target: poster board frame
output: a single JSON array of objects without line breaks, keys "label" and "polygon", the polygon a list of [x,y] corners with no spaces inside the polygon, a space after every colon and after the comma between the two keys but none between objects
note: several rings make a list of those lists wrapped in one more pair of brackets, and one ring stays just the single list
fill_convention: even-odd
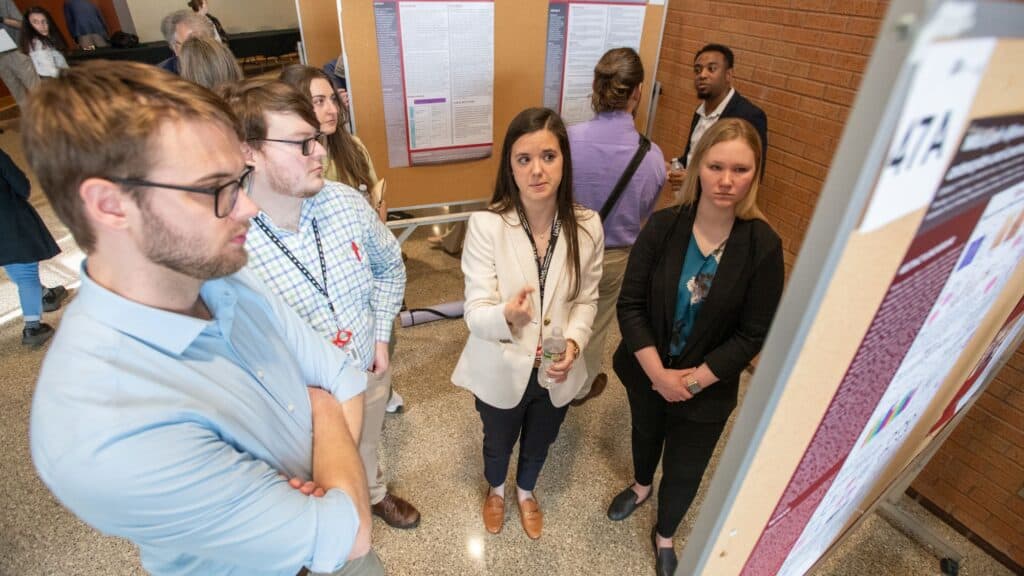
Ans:
[{"label": "poster board frame", "polygon": [[[389,167],[373,3],[359,0],[339,0],[343,43],[346,51],[348,78],[357,133],[373,159],[378,176],[387,178],[390,195],[389,206],[394,209],[411,206],[478,199],[491,196],[506,128],[513,117],[525,108],[542,105],[548,8],[550,0],[495,0],[494,79],[493,138],[495,151],[490,158],[444,164],[395,168]],[[645,66],[645,87],[654,86],[666,5],[647,4],[640,54]],[[636,125],[644,131],[652,90],[645,90]]]}]

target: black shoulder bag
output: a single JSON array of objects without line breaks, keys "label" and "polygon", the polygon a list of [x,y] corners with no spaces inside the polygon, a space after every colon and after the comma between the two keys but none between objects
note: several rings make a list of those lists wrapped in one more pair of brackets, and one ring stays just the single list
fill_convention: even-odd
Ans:
[{"label": "black shoulder bag", "polygon": [[639,140],[639,147],[616,184],[610,195],[602,207],[599,213],[602,221],[605,221],[610,213],[614,208],[622,193],[636,171],[640,163],[646,155],[650,148],[651,144],[650,140],[640,133]]}]

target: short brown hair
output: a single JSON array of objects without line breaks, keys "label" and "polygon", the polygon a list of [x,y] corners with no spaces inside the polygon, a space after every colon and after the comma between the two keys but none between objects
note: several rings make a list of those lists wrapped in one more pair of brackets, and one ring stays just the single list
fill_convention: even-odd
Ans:
[{"label": "short brown hair", "polygon": [[232,86],[226,86],[221,90],[224,98],[241,122],[244,132],[244,138],[253,149],[260,149],[262,144],[260,140],[267,137],[267,126],[266,113],[288,113],[295,114],[318,130],[320,126],[309,98],[290,85],[279,80],[270,80],[257,77]]},{"label": "short brown hair", "polygon": [[591,97],[591,106],[596,113],[613,111],[625,109],[631,96],[637,87],[644,81],[644,69],[639,55],[631,48],[625,47],[609,50],[603,55],[595,67],[594,72],[593,89]]},{"label": "short brown hair", "polygon": [[724,118],[714,123],[705,133],[695,147],[688,171],[678,196],[681,204],[696,206],[701,194],[700,169],[704,157],[710,148],[720,143],[736,140],[742,140],[752,149],[755,160],[755,174],[747,195],[744,200],[735,206],[735,214],[737,218],[745,220],[757,219],[766,220],[757,203],[759,185],[764,169],[764,161],[760,136],[752,124],[745,120],[737,118]]},{"label": "short brown hair", "polygon": [[191,36],[182,45],[179,57],[179,68],[181,77],[212,90],[222,85],[235,83],[244,80],[244,75],[235,57],[229,48],[216,39],[199,36]]},{"label": "short brown hair", "polygon": [[80,247],[88,253],[95,247],[95,235],[84,213],[79,188],[86,179],[97,177],[144,178],[156,163],[154,152],[159,127],[168,122],[193,120],[219,123],[241,139],[242,132],[238,121],[223,101],[210,91],[151,65],[126,61],[118,62],[94,60],[63,71],[60,77],[41,84],[31,94],[21,120],[22,142],[27,158],[56,214],[69,229]]}]

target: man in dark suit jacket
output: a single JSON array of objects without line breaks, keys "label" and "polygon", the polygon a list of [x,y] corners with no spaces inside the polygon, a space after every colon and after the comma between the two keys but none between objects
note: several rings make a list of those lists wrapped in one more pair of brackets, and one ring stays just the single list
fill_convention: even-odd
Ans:
[{"label": "man in dark suit jacket", "polygon": [[[700,138],[709,127],[721,118],[740,118],[752,123],[760,136],[762,144],[762,158],[765,158],[767,150],[767,118],[764,111],[737,92],[732,86],[734,55],[730,48],[719,44],[708,44],[696,53],[694,64],[694,81],[697,94],[703,102],[694,113],[691,123],[686,149],[677,159],[684,168],[689,169],[689,159]],[[680,186],[685,175],[685,170],[672,170],[669,174],[669,180],[675,186]]]}]

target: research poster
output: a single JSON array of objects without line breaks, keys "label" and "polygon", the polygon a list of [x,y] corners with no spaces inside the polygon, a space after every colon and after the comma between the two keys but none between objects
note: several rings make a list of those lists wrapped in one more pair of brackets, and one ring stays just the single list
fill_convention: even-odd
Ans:
[{"label": "research poster", "polygon": [[992,343],[987,347],[984,354],[943,412],[938,418],[930,431],[930,435],[935,435],[972,401],[978,394],[984,384],[989,381],[994,374],[995,369],[1003,366],[1010,355],[1020,346],[1022,335],[1024,331],[1024,297],[1018,303]]},{"label": "research poster", "polygon": [[[821,479],[830,484],[779,573],[783,575],[801,575],[807,571],[852,518],[885,468],[919,423],[960,355],[975,334],[1024,254],[1024,240],[1017,224],[1024,215],[1024,116],[977,119],[971,123],[931,203],[920,228],[838,393],[859,398],[836,402],[832,410],[855,410],[851,404],[874,400],[878,382],[889,382],[833,479],[827,479],[838,466],[830,465]],[[824,439],[813,441],[809,452],[834,448],[834,442]],[[839,444],[845,451],[849,446],[841,439]],[[794,489],[792,498],[802,495]]]},{"label": "research poster", "polygon": [[588,1],[584,0],[551,0],[549,7],[544,86],[544,106],[558,111],[568,125],[592,119],[593,113],[590,103],[595,66],[605,52],[614,48],[629,47],[639,52],[646,9],[647,0]]},{"label": "research poster", "polygon": [[374,9],[389,162],[392,168],[489,158],[493,147],[494,47],[494,0],[476,0],[461,2],[430,0],[409,1],[375,0]]},{"label": "research poster", "polygon": [[874,182],[853,230],[844,238],[833,269],[821,282],[822,296],[796,349],[776,403],[728,509],[721,513],[701,574],[799,576],[808,573],[837,543],[935,437],[935,432],[976,396],[1021,340],[1024,274],[1024,70],[1018,70],[1024,51],[1021,39],[976,38],[935,40],[913,52],[915,65],[882,155],[872,169]]}]

